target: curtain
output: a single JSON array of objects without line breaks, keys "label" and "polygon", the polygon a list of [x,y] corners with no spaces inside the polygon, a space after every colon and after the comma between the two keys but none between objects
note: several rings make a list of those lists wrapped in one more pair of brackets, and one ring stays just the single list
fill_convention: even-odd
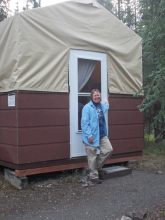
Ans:
[{"label": "curtain", "polygon": [[82,91],[81,90],[85,85],[88,81],[90,77],[91,76],[94,69],[96,65],[97,61],[95,60],[82,59],[78,59],[78,92]]}]

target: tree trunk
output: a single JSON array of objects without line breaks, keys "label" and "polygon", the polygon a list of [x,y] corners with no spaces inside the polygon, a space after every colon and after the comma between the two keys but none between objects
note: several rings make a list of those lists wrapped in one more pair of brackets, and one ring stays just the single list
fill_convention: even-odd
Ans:
[{"label": "tree trunk", "polygon": [[118,0],[118,17],[120,21],[121,19],[121,0]]},{"label": "tree trunk", "polygon": [[[158,122],[157,123],[154,127],[154,130],[155,140],[156,138],[155,142],[158,143],[162,141],[162,138],[163,134],[162,136],[163,132],[162,127],[162,123]],[[154,109],[154,117],[158,115],[161,108],[161,104],[160,103],[156,103],[158,104],[155,104]]]}]

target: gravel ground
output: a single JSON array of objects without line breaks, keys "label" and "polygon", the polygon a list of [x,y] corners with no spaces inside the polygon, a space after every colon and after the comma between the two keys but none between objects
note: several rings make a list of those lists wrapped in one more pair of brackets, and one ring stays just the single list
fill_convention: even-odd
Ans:
[{"label": "gravel ground", "polygon": [[30,180],[30,185],[29,189],[22,190],[18,190],[3,181],[2,174],[0,180],[0,220],[14,220],[18,219],[23,220],[83,220],[101,220],[99,219],[106,220],[106,219],[113,220],[120,220],[123,215],[127,212],[149,212],[147,220],[165,219],[165,176],[165,172],[158,172],[154,170],[134,169],[131,175],[106,180],[100,185],[87,187],[83,187],[82,183],[78,183],[78,178],[82,177],[73,174],[67,177],[63,175],[57,178],[57,174],[53,173],[45,175],[34,176]]}]

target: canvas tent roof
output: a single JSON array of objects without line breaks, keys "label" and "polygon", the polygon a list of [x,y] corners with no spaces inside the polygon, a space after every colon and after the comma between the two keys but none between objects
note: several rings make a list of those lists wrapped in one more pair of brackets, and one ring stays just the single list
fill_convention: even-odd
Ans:
[{"label": "canvas tent roof", "polygon": [[12,17],[0,23],[0,92],[5,92],[15,90],[22,90],[60,92],[68,92],[68,78],[69,56],[70,49],[75,49],[102,52],[107,53],[108,65],[108,87],[110,93],[129,94],[133,94],[141,88],[142,84],[142,62],[140,58],[142,54],[141,41],[140,37],[127,27],[112,14],[94,0],[74,0],[50,6],[30,10],[19,13]]}]

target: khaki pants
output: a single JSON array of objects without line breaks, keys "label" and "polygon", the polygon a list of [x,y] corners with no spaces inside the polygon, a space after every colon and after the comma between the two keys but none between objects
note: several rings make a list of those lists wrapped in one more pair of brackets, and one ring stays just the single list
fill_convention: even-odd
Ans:
[{"label": "khaki pants", "polygon": [[[94,147],[90,146],[85,143],[85,145],[87,156],[89,169],[90,179],[100,178],[99,177],[98,170],[101,170],[104,164],[110,157],[112,153],[113,149],[111,144],[108,138],[106,137],[102,137],[104,138],[100,139],[100,145],[99,147]],[[97,155],[97,148],[100,150],[100,154]]]}]

